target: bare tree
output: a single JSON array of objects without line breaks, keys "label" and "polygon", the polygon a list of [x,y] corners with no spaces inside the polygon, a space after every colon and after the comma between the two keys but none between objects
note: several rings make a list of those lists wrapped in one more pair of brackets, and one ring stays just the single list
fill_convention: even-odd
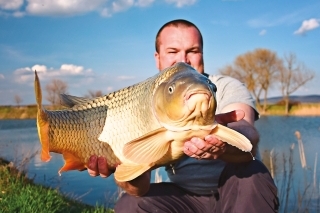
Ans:
[{"label": "bare tree", "polygon": [[58,79],[53,79],[51,82],[46,85],[47,96],[46,99],[54,106],[59,106],[60,104],[60,94],[66,93],[68,85],[63,81]]},{"label": "bare tree", "polygon": [[89,90],[88,93],[89,94],[84,96],[87,98],[92,98],[104,96],[103,95],[101,90],[94,91],[92,90]]},{"label": "bare tree", "polygon": [[21,101],[22,103],[22,98],[18,95],[17,96],[16,94],[14,98],[17,105],[19,108]]},{"label": "bare tree", "polygon": [[280,86],[284,102],[285,102],[285,111],[286,115],[288,114],[289,110],[289,96],[299,88],[314,78],[314,73],[305,67],[302,63],[298,62],[295,54],[291,53],[289,55],[285,55],[284,58],[284,66],[281,70],[279,78],[280,82]]},{"label": "bare tree", "polygon": [[[254,97],[255,98],[258,109],[264,112],[266,111],[267,103],[267,99],[268,91],[273,85],[277,78],[278,73],[282,66],[282,61],[277,57],[276,53],[266,49],[258,49],[241,55],[236,58],[233,65],[226,66],[226,67],[220,70],[220,73],[226,75],[233,77],[246,84],[247,87]],[[264,102],[263,107],[261,106],[260,99],[262,92],[264,92]]]}]

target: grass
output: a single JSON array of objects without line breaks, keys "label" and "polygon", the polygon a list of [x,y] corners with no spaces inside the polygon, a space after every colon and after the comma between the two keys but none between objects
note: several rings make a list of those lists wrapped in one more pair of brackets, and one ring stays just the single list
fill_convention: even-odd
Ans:
[{"label": "grass", "polygon": [[76,200],[67,197],[61,194],[58,190],[43,186],[34,184],[32,180],[28,179],[24,173],[12,166],[12,164],[0,158],[0,212],[18,212],[22,213],[37,212],[55,213],[70,212],[93,213],[112,212],[114,210],[106,209],[102,206],[92,206],[84,204]]},{"label": "grass", "polygon": [[[302,116],[313,116],[320,115],[320,104],[318,103],[301,103],[301,104],[290,106],[289,113],[289,115]],[[268,105],[267,108],[265,115],[285,115],[285,106],[281,104],[274,104],[272,105]]]},{"label": "grass", "polygon": [[25,106],[16,107],[10,106],[0,106],[0,119],[32,119],[36,118],[36,116],[37,110],[36,105],[29,105]]}]

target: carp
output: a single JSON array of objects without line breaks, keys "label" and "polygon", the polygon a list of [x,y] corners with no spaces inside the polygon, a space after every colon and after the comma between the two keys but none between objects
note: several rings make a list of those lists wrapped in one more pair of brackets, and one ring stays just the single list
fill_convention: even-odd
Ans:
[{"label": "carp", "polygon": [[172,163],[184,156],[183,148],[184,142],[194,137],[203,138],[210,134],[214,134],[222,140],[248,153],[252,148],[250,141],[243,135],[229,128],[215,122],[216,99],[215,98],[216,86],[206,77],[187,64],[183,63],[178,63],[141,82],[100,97],[90,99],[61,94],[62,101],[68,108],[61,110],[47,110],[43,108],[41,89],[38,76],[35,71],[35,93],[37,105],[37,126],[40,142],[42,146],[41,157],[42,161],[49,161],[51,157],[49,152],[62,153],[65,162],[64,166],[59,170],[59,174],[64,171],[73,170],[86,170],[88,160],[91,155],[104,156],[107,160],[109,169],[116,168],[114,176],[117,181],[130,181],[148,170]]}]

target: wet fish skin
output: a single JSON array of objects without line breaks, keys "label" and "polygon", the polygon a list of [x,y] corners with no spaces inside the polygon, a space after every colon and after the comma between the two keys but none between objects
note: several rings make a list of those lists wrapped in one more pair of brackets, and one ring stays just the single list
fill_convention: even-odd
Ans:
[{"label": "wet fish skin", "polygon": [[[42,108],[41,103],[41,92],[39,80],[37,74],[35,80],[35,91],[38,107],[37,126],[42,149],[41,158],[46,161],[50,160],[50,152],[62,153],[66,163],[59,172],[77,169],[85,169],[89,157],[94,154],[106,157],[110,168],[116,167],[115,178],[119,181],[126,181],[131,180],[152,168],[167,164],[179,159],[183,156],[183,145],[186,140],[195,137],[203,138],[212,132],[225,141],[245,151],[250,151],[252,147],[249,141],[239,133],[215,123],[214,116],[216,105],[212,83],[205,77],[186,64],[179,63],[142,82],[106,95],[102,97],[95,98],[90,100],[73,96],[63,95],[62,98],[69,108],[64,110],[56,111],[49,111]],[[172,83],[180,85],[181,90],[174,99],[167,101],[168,97],[168,87]],[[190,91],[188,85],[194,85],[196,89]],[[188,93],[187,97],[179,94]],[[203,88],[197,91],[197,86]],[[187,85],[183,83],[190,80]],[[181,77],[186,77],[183,81]],[[164,89],[161,93],[160,89]]]},{"label": "wet fish skin", "polygon": [[65,161],[64,166],[59,171],[59,173],[70,170],[82,170],[87,168],[87,164],[89,157],[93,154],[106,157],[110,169],[114,169],[120,162],[118,158],[114,154],[112,149],[108,144],[98,140],[98,136],[103,128],[107,111],[107,106],[103,105],[103,99],[96,99],[81,105],[76,105],[72,108],[61,110],[52,111],[44,109],[41,105],[42,98],[39,79],[37,74],[35,71],[35,90],[38,108],[37,119],[38,134],[42,145],[41,156],[42,161],[49,161],[51,158],[49,152],[53,152],[62,154]]}]

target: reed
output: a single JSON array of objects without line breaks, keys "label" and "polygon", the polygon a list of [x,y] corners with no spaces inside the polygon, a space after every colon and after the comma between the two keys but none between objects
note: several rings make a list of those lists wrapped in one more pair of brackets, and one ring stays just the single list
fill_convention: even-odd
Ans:
[{"label": "reed", "polygon": [[317,153],[315,153],[315,157],[313,170],[307,167],[307,163],[305,157],[304,146],[300,132],[296,131],[295,135],[297,139],[298,148],[298,152],[301,164],[301,168],[295,166],[294,162],[295,148],[295,143],[292,144],[289,149],[289,153],[283,152],[281,160],[280,162],[277,157],[279,155],[273,150],[269,151],[267,150],[263,152],[262,159],[264,163],[269,169],[278,188],[278,195],[280,202],[280,208],[279,212],[294,212],[298,213],[303,212],[320,212],[320,199],[319,186],[317,176]]}]

